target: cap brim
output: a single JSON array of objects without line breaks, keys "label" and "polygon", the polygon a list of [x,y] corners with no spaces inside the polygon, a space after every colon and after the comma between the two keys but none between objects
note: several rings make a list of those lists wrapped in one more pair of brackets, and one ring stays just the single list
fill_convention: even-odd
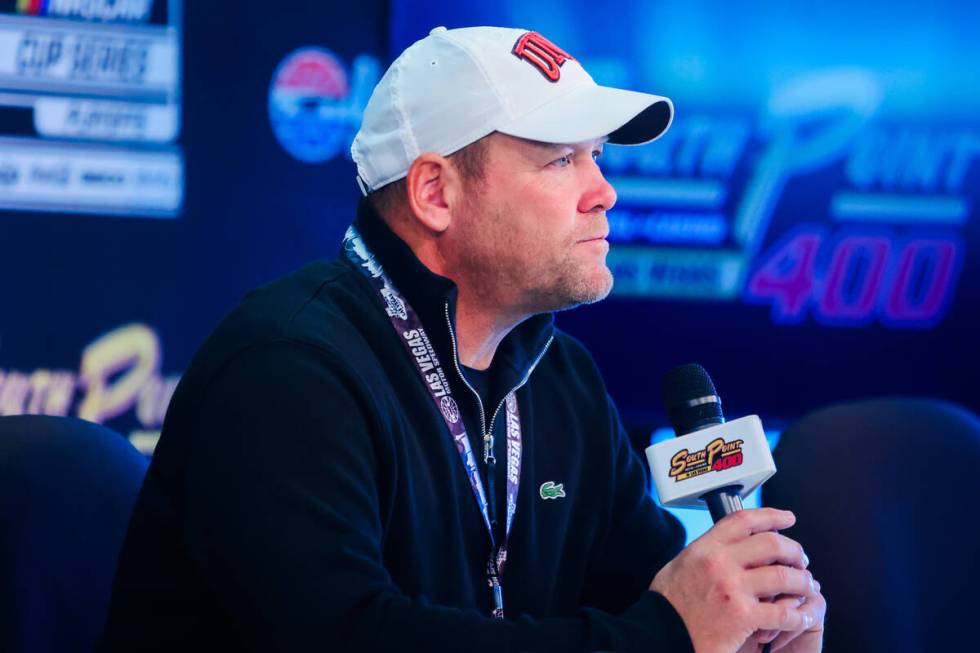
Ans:
[{"label": "cap brim", "polygon": [[666,97],[601,86],[588,86],[568,93],[535,109],[509,124],[496,130],[512,136],[549,143],[575,143],[608,136],[610,144],[638,145],[650,142],[662,135],[671,124],[674,112],[672,102]]}]

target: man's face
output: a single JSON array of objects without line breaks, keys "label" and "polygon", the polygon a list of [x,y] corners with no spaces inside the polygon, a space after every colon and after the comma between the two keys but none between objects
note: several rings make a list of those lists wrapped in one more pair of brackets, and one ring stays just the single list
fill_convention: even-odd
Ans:
[{"label": "man's face", "polygon": [[453,213],[453,226],[447,233],[457,257],[453,266],[480,295],[501,303],[521,313],[529,314],[562,309],[600,300],[609,294],[614,281],[605,261],[609,246],[606,239],[609,229],[606,213],[616,201],[616,193],[595,164],[605,139],[565,145],[542,144],[500,134],[490,135],[483,179],[466,182],[464,199]]}]

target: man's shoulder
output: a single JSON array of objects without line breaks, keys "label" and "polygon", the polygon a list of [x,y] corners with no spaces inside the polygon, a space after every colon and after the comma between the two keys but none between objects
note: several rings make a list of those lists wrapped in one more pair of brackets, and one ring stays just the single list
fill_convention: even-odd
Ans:
[{"label": "man's shoulder", "polygon": [[605,393],[605,385],[600,371],[587,347],[579,339],[556,327],[553,341],[548,351],[539,364],[539,368],[535,373],[541,380],[549,383],[556,379],[562,379],[562,386],[568,391],[576,391],[592,396],[597,392]]},{"label": "man's shoulder", "polygon": [[292,273],[249,292],[238,306],[231,312],[222,325],[232,331],[238,331],[248,340],[258,342],[283,339],[326,348],[333,346],[338,336],[357,329],[357,322],[372,317],[370,293],[364,292],[363,281],[353,268],[340,258],[311,262]]},{"label": "man's shoulder", "polygon": [[[371,354],[365,335],[381,312],[373,307],[371,294],[366,292],[354,269],[339,259],[312,262],[289,274],[247,293],[240,303],[230,311],[200,347],[185,375],[200,383],[206,383],[223,367],[233,360],[252,356],[271,347],[290,345],[309,350],[313,354],[342,364],[349,359],[352,367],[363,365]],[[260,355],[262,360],[275,360]]]}]

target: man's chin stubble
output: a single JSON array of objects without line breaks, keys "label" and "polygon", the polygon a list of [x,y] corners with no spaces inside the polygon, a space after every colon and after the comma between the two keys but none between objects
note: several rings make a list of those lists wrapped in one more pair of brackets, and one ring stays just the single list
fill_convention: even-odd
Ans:
[{"label": "man's chin stubble", "polygon": [[569,310],[578,306],[596,303],[604,299],[610,294],[614,282],[611,272],[606,269],[606,274],[600,279],[593,279],[577,284],[561,284],[559,291],[551,294],[551,306],[545,311],[560,311]]}]

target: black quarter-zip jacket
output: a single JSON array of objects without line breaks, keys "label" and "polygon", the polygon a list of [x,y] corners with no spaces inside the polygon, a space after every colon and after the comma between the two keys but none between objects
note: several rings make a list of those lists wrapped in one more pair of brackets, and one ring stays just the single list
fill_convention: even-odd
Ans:
[{"label": "black quarter-zip jacket", "polygon": [[[445,423],[367,279],[342,254],[332,261],[316,262],[247,295],[201,347],[176,390],[122,550],[101,651],[197,649],[275,651],[691,651],[683,621],[664,597],[647,589],[652,578],[684,545],[683,527],[650,499],[645,466],[633,451],[591,356],[576,340],[554,328],[551,314],[530,318],[507,335],[494,357],[493,368],[497,387],[516,388],[523,438],[520,488],[503,579],[506,619],[492,619],[486,564],[491,545],[464,469]],[[483,450],[475,393],[463,384],[454,348],[455,285],[429,271],[363,200],[355,224],[397,288],[419,315],[448,376],[479,459]],[[498,445],[497,487],[505,485],[504,420],[499,415],[493,428]],[[540,490],[545,483],[561,484],[565,497]]]}]

